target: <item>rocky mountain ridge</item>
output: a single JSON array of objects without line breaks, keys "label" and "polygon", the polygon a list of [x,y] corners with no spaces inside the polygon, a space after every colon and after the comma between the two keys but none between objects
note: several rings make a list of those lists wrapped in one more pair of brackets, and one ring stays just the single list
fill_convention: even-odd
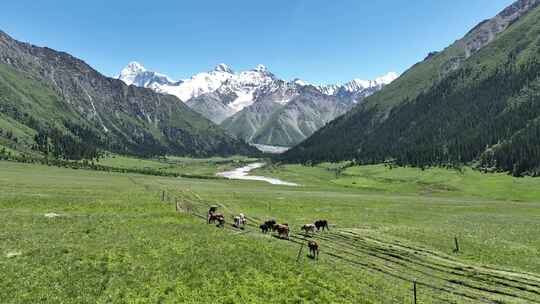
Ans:
[{"label": "rocky mountain ridge", "polygon": [[[119,80],[103,76],[84,62],[66,53],[17,41],[0,31],[0,120],[13,129],[21,130],[21,136],[28,138],[29,144],[46,154],[53,150],[58,157],[73,158],[84,158],[87,151],[106,150],[121,153],[139,155],[153,155],[170,154],[199,156],[250,153],[254,150],[241,141],[233,138],[219,128],[172,96],[159,94],[149,89],[130,86]],[[32,144],[33,137],[39,138],[41,142]]]},{"label": "rocky mountain ridge", "polygon": [[[151,88],[157,92],[175,95],[185,102],[188,106],[214,122],[221,125],[232,134],[246,141],[264,145],[294,146],[325,124],[348,110],[398,77],[397,73],[391,73],[370,81],[356,79],[342,85],[317,86],[298,79],[287,81],[278,78],[262,64],[251,70],[235,73],[227,64],[219,64],[212,71],[197,74],[189,79],[176,82],[159,73],[149,72],[138,63],[132,61],[120,74],[118,78],[129,84]],[[307,97],[312,96],[317,95],[314,102]]]}]

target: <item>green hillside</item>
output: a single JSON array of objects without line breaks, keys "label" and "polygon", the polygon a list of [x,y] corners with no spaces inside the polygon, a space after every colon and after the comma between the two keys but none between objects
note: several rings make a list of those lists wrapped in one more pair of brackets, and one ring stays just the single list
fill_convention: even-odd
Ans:
[{"label": "green hillside", "polygon": [[390,160],[402,165],[426,166],[469,163],[475,161],[484,170],[512,171],[515,175],[530,174],[536,175],[540,166],[540,140],[537,120],[540,115],[540,86],[540,52],[540,9],[534,7],[530,12],[518,19],[492,41],[467,57],[465,45],[472,35],[477,35],[476,29],[444,51],[429,57],[425,61],[414,66],[393,83],[344,116],[332,122],[303,143],[285,155],[286,161],[317,161],[354,159],[362,163],[378,163]]},{"label": "green hillside", "polygon": [[121,81],[104,77],[83,62],[67,54],[18,42],[0,31],[0,144],[13,150],[31,154],[47,154],[58,158],[79,159],[96,157],[102,150],[144,156],[168,154],[198,156],[244,154],[255,153],[254,149],[228,135],[221,129],[189,108],[173,96],[156,94],[150,90],[125,85]]}]

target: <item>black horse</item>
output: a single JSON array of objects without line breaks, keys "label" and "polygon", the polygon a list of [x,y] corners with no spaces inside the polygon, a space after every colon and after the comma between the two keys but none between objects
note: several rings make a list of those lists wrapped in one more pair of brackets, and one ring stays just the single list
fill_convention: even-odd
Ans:
[{"label": "black horse", "polygon": [[317,229],[317,231],[320,231],[322,229],[323,232],[326,228],[326,230],[330,230],[329,229],[328,221],[326,220],[318,220],[314,223]]},{"label": "black horse", "polygon": [[261,229],[262,233],[267,234],[271,228],[265,223],[263,224],[262,224],[258,227]]},{"label": "black horse", "polygon": [[273,227],[278,223],[276,221],[272,219],[273,220],[266,220],[268,221],[264,222],[264,226],[265,225],[269,228],[267,229],[272,229],[272,231],[274,231]]}]

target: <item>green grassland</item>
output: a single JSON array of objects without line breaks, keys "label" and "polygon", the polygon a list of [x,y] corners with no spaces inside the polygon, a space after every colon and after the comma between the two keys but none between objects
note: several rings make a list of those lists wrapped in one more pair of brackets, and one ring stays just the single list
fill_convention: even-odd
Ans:
[{"label": "green grassland", "polygon": [[[257,174],[277,177],[302,185],[298,187],[275,186],[261,182],[234,181],[215,179],[175,178],[78,170],[0,161],[0,302],[5,303],[272,303],[412,303],[412,280],[418,279],[419,303],[474,303],[478,302],[531,303],[540,302],[540,204],[539,179],[517,179],[504,175],[486,175],[466,169],[462,172],[437,169],[386,168],[377,166],[343,168],[341,164],[314,166],[271,166],[258,170]],[[306,237],[299,233],[300,226],[320,218],[328,219],[332,230],[313,237],[321,244],[321,257],[317,262],[307,258],[305,250],[298,256],[299,244],[305,243]],[[230,215],[245,212],[250,220],[250,226],[244,231],[206,225],[201,216],[211,204],[217,204],[230,222]],[[290,242],[259,233],[256,228],[260,221],[270,218],[289,223],[293,231]],[[187,169],[212,174],[224,168],[217,164],[223,160],[192,160],[170,158],[171,165],[185,163]],[[173,171],[158,160],[137,160],[119,157],[102,160],[113,166],[153,166]],[[459,238],[461,252],[453,253],[455,235]],[[46,213],[58,213],[60,217],[46,218]],[[178,202],[182,212],[177,212],[173,202]],[[165,202],[160,201],[165,190]]]},{"label": "green grassland", "polygon": [[341,186],[347,188],[362,190],[377,193],[394,193],[427,196],[480,198],[507,201],[533,201],[540,202],[540,180],[532,177],[514,178],[507,174],[485,174],[479,171],[466,167],[460,170],[452,170],[441,168],[433,168],[426,170],[410,167],[396,167],[392,168],[382,165],[358,166],[349,167],[349,163],[332,164],[325,163],[315,166],[290,165],[277,167],[267,166],[254,173],[286,179],[294,182],[303,183],[308,186],[327,187]]},{"label": "green grassland", "polygon": [[213,177],[217,173],[239,167],[247,163],[255,161],[255,159],[242,156],[222,157],[218,157],[198,159],[193,158],[169,156],[155,159],[145,159],[111,154],[99,160],[98,164],[109,167],[125,169],[149,169],[169,173],[181,174],[191,176],[200,176]]},{"label": "green grassland", "polygon": [[323,215],[348,227],[365,228],[370,231],[405,239],[421,244],[425,244],[442,252],[452,253],[454,236],[458,236],[465,247],[471,248],[460,254],[460,258],[488,264],[511,266],[523,270],[533,270],[540,273],[540,241],[537,234],[540,229],[540,180],[533,178],[516,178],[503,174],[485,174],[466,168],[462,171],[435,168],[423,171],[416,168],[387,168],[383,165],[354,167],[338,172],[335,165],[323,164],[319,166],[309,167],[297,165],[262,169],[254,174],[272,176],[299,183],[305,182],[303,189],[317,188],[329,193],[340,191],[343,198],[334,194],[325,201],[320,202],[327,207]]}]

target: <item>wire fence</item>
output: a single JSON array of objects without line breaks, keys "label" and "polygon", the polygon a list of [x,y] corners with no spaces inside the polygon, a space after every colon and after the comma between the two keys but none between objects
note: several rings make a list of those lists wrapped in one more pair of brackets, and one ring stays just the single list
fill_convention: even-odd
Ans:
[{"label": "wire fence", "polygon": [[[311,234],[291,232],[288,239],[283,240],[303,247],[311,239],[323,244],[324,248],[320,254],[331,260],[340,262],[373,273],[379,274],[389,282],[396,282],[391,290],[378,288],[374,285],[362,291],[380,303],[500,303],[506,298],[526,303],[540,303],[540,276],[527,273],[513,273],[503,269],[471,267],[450,257],[421,248],[414,248],[396,242],[392,243],[361,235],[354,231],[336,230],[328,233]],[[158,191],[161,202],[173,205],[175,212],[187,214],[207,221],[207,210],[214,205],[220,205],[226,218],[232,218],[240,213],[222,204],[217,204],[206,201],[197,194],[189,190],[166,191],[157,187],[143,185],[147,191]],[[252,215],[246,217],[248,221],[242,232],[227,220],[223,228],[238,233],[251,233],[259,231],[259,226],[266,220]],[[300,249],[296,261],[300,260],[303,249]]]}]

